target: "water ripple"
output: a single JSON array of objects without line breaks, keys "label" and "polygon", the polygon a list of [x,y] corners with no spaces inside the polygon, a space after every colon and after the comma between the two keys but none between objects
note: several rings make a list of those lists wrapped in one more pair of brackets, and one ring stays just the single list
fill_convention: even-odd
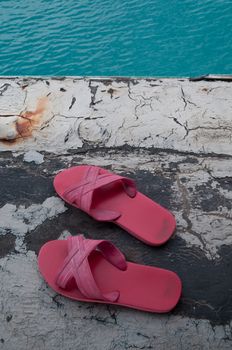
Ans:
[{"label": "water ripple", "polygon": [[1,45],[0,58],[1,75],[112,75],[163,76],[187,76],[211,73],[232,73],[232,33],[231,26],[232,0],[170,0],[166,2],[159,0],[119,0],[115,1],[109,0],[68,0],[64,1],[56,0],[51,1],[43,0],[1,0],[1,7],[0,18],[1,24],[0,41]]}]

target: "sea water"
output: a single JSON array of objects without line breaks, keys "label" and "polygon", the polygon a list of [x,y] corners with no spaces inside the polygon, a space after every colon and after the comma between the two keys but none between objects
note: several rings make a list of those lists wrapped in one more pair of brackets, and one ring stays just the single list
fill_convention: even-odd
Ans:
[{"label": "sea water", "polygon": [[0,75],[56,75],[139,76],[194,76],[211,73],[227,74],[232,73],[232,0],[56,0],[0,0]]}]

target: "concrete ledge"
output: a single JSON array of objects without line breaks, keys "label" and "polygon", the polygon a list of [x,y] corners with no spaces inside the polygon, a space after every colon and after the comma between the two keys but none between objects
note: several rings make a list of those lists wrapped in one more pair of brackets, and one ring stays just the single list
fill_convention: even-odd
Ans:
[{"label": "concrete ledge", "polygon": [[[42,349],[165,349],[231,349],[232,343],[231,261],[232,257],[232,153],[231,134],[232,120],[231,83],[227,81],[204,81],[191,82],[186,79],[93,79],[73,78],[63,79],[19,78],[1,78],[0,89],[0,207],[0,277],[1,281],[0,348],[9,350]],[[42,244],[49,240],[61,238],[81,231],[88,237],[109,239],[125,252],[128,259],[136,262],[171,269],[179,274],[183,282],[183,296],[177,308],[169,315],[154,315],[122,308],[76,303],[57,295],[44,283],[37,270],[37,254]],[[113,224],[96,222],[80,211],[66,205],[56,196],[52,184],[53,177],[58,171],[69,166],[83,163],[103,166],[136,179],[140,190],[172,211],[177,218],[177,229],[173,238],[162,248],[153,248],[141,243]]]},{"label": "concrete ledge", "polygon": [[7,79],[1,78],[0,83],[0,150],[26,150],[35,149],[58,153],[81,147],[117,147],[125,145],[136,147],[170,149],[184,152],[226,154],[231,155],[231,103],[232,86],[230,82],[217,81],[209,82],[205,81],[191,82],[186,79],[139,80],[133,79],[94,79],[68,78],[61,80],[53,79],[27,78]]}]

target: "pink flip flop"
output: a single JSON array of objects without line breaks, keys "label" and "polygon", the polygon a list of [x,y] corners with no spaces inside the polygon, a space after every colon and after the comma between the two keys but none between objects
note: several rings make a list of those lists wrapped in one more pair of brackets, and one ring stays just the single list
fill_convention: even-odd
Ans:
[{"label": "pink flip flop", "polygon": [[168,312],[176,306],[181,294],[181,282],[178,276],[173,272],[158,268],[131,263],[126,261],[124,256],[110,241],[85,239],[82,235],[70,237],[66,240],[59,240],[51,241],[43,245],[39,253],[38,262],[40,272],[50,287],[63,296],[79,301],[112,304],[119,305],[151,312],[163,313]]},{"label": "pink flip flop", "polygon": [[137,191],[134,181],[128,178],[113,174],[106,170],[95,166],[76,166],[62,171],[54,178],[54,185],[55,189],[61,198],[68,203],[84,211],[97,220],[102,221],[111,221],[118,225],[140,240],[151,245],[160,245],[166,242],[170,238],[174,231],[176,225],[174,216],[167,210],[141,193]]}]

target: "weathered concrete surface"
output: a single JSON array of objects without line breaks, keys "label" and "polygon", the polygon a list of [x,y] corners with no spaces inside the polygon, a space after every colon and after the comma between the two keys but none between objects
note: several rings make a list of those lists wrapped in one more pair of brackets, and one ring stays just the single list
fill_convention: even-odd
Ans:
[{"label": "weathered concrete surface", "polygon": [[[231,349],[232,343],[232,264],[232,193],[231,94],[232,84],[228,82],[193,82],[170,79],[161,80],[79,79],[2,79],[0,86],[0,147],[2,151],[0,155],[0,287],[0,348],[9,350],[20,349],[111,349]],[[55,294],[44,282],[37,270],[37,253],[45,241],[83,232],[87,237],[111,239],[125,253],[128,259],[140,263],[171,269],[179,274],[183,282],[183,293],[180,303],[173,312],[167,315],[154,315],[128,309],[87,304],[73,302]],[[80,211],[64,204],[56,195],[52,185],[53,177],[58,171],[71,165],[84,163],[103,166],[136,179],[140,190],[172,211],[177,218],[177,229],[173,238],[164,247],[154,248],[146,246],[113,224],[96,222]]]},{"label": "weathered concrete surface", "polygon": [[[0,79],[0,139],[9,141],[0,144],[1,150],[29,150],[36,145],[36,150],[56,151],[57,153],[77,147],[92,146],[118,147],[126,144],[135,147],[151,147],[201,153],[231,154],[231,130],[232,84],[228,82],[208,82],[204,81],[194,82],[178,79],[149,80],[109,79],[51,79],[20,79]],[[11,143],[17,139],[14,145]]]}]

